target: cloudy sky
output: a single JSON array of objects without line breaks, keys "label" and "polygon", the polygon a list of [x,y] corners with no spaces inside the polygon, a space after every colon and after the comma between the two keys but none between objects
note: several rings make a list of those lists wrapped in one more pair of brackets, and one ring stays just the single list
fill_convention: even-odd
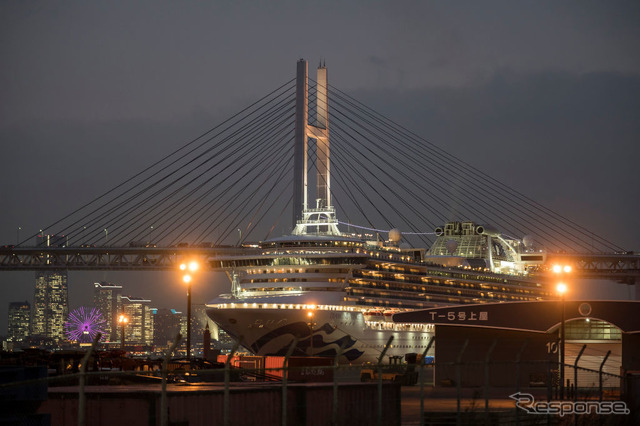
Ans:
[{"label": "cloudy sky", "polygon": [[[295,76],[295,61],[308,58],[311,67],[321,59],[326,61],[332,84],[440,146],[545,205],[629,250],[640,250],[640,189],[638,171],[640,152],[640,3],[633,1],[479,1],[173,2],[37,2],[5,1],[0,3],[0,224],[0,244],[15,244],[19,226],[23,237],[33,233],[226,118]],[[181,290],[169,274],[71,273],[69,283],[71,308],[90,303],[90,283],[104,279],[124,285],[130,295],[151,297],[158,306],[185,308],[171,297]],[[0,272],[0,334],[5,332],[7,302],[33,299],[34,272]],[[204,302],[228,287],[222,282],[194,290],[194,300]],[[630,289],[614,286],[624,296]],[[585,284],[595,295],[600,288]]]}]

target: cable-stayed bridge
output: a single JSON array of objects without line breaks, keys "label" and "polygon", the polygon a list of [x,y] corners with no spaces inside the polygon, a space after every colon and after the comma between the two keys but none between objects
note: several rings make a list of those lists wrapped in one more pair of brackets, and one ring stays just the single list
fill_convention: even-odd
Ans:
[{"label": "cable-stayed bridge", "polygon": [[[327,82],[325,70],[324,79],[291,79],[233,116],[61,218],[12,246],[0,247],[0,270],[75,269],[159,270],[174,269],[180,257],[193,256],[209,259],[251,251],[250,243],[292,232],[303,201],[299,195],[304,190],[304,208],[320,207],[330,199],[344,233],[359,234],[368,239],[386,238],[386,232],[394,228],[402,231],[404,245],[429,248],[435,239],[435,229],[450,221],[467,221],[494,226],[504,234],[529,241],[532,250],[545,249],[547,262],[569,261],[583,277],[612,279],[630,284],[640,281],[640,257],[551,210],[382,115]],[[327,143],[305,143],[305,155],[300,153],[296,141],[303,126],[309,138]],[[327,193],[307,203],[306,190],[315,187]],[[301,167],[312,173],[300,180]],[[301,101],[309,106],[302,115]]]}]

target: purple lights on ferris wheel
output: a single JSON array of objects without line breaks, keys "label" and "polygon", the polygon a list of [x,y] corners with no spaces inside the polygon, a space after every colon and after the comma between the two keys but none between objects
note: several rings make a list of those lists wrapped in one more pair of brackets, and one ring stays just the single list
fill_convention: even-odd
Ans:
[{"label": "purple lights on ferris wheel", "polygon": [[98,333],[102,334],[101,340],[106,339],[104,328],[106,322],[98,308],[89,308],[81,307],[69,313],[68,320],[64,325],[65,332],[69,340],[76,341],[83,343],[91,343]]}]

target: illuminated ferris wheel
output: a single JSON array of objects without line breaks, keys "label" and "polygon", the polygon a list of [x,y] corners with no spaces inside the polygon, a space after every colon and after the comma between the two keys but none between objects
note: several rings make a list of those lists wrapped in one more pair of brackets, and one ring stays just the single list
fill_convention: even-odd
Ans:
[{"label": "illuminated ferris wheel", "polygon": [[68,339],[72,341],[76,341],[80,343],[91,343],[98,333],[102,333],[101,341],[107,339],[104,330],[106,322],[98,308],[90,308],[80,307],[69,313],[68,320],[64,325],[65,332]]}]

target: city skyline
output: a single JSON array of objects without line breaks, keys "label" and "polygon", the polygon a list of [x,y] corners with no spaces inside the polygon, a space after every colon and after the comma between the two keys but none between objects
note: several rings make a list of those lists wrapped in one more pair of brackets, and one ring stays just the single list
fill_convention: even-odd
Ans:
[{"label": "city skyline", "polygon": [[[629,2],[598,4],[539,2],[535,6],[503,2],[463,3],[464,7],[433,3],[365,3],[275,6],[275,13],[263,5],[185,5],[177,15],[167,2],[148,9],[115,4],[110,9],[99,5],[70,6],[1,4],[2,51],[7,63],[0,73],[0,87],[4,101],[0,108],[0,142],[5,153],[0,160],[0,177],[5,181],[0,196],[9,207],[0,212],[0,246],[26,238],[232,114],[292,77],[295,63],[302,56],[314,64],[323,58],[330,69],[332,84],[491,175],[627,249],[640,250],[640,229],[635,225],[640,199],[636,181],[640,104],[639,5]],[[87,304],[93,281],[128,282],[139,295],[154,287],[159,305],[183,310],[187,300],[176,273],[69,272],[70,308]],[[11,301],[33,300],[33,273],[1,272],[0,285],[0,334],[6,329],[6,309]],[[224,274],[202,273],[193,295],[204,303],[230,288]],[[307,32],[308,15],[328,23],[324,36],[302,38],[295,35]],[[626,293],[627,287],[616,285],[601,294]],[[176,31],[166,32],[168,23]]]},{"label": "city skyline", "polygon": [[[102,321],[99,328],[104,335],[101,341],[106,344],[119,343],[122,335],[121,326],[118,321],[119,316],[123,314],[127,317],[128,321],[125,331],[125,342],[130,345],[167,346],[167,340],[172,340],[175,336],[175,330],[169,326],[170,330],[162,329],[168,323],[164,318],[168,312],[179,320],[178,331],[184,335],[186,331],[186,313],[172,307],[156,306],[150,298],[121,294],[125,286],[107,282],[92,283],[93,291],[93,302],[87,306],[81,306],[67,307],[68,315],[63,318],[63,337],[58,342],[69,340],[69,331],[75,331],[78,324],[98,314]],[[5,337],[13,342],[20,342],[24,339],[35,335],[31,329],[32,308],[30,301],[10,301],[8,313],[8,329]],[[217,337],[217,328],[206,316],[203,303],[194,303],[193,308],[194,312],[192,322],[195,326],[192,332],[194,342],[201,343],[200,329],[204,329],[207,324],[211,324],[214,328],[213,332]],[[156,320],[162,316],[160,329],[156,330]],[[40,338],[55,337],[38,333]],[[112,317],[111,325],[107,319]]]}]

